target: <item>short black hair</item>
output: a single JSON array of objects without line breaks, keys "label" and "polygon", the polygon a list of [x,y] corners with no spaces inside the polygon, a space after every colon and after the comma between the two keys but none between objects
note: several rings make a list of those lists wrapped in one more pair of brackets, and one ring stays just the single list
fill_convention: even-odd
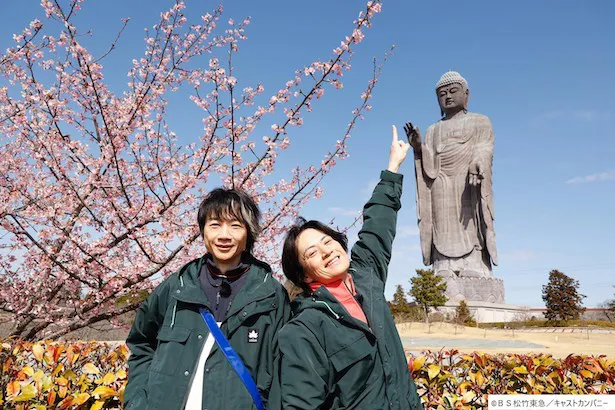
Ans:
[{"label": "short black hair", "polygon": [[197,220],[202,237],[204,233],[204,227],[208,219],[215,219],[228,220],[230,217],[236,219],[245,225],[247,229],[246,251],[250,253],[257,238],[261,231],[259,220],[260,220],[261,212],[253,199],[244,191],[237,189],[218,188],[211,191],[202,201],[199,207]]},{"label": "short black hair", "polygon": [[297,239],[302,232],[311,228],[319,231],[329,236],[339,243],[346,252],[348,248],[346,235],[333,229],[319,221],[313,220],[307,221],[303,218],[298,218],[297,222],[289,230],[284,242],[282,256],[282,266],[285,277],[302,290],[305,295],[309,295],[311,291],[305,280],[305,273],[299,259],[298,249],[296,243]]}]

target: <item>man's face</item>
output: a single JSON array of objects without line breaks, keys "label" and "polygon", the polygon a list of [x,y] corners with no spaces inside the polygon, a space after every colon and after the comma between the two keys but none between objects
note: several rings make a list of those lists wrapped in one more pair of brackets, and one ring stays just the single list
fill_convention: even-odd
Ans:
[{"label": "man's face", "polygon": [[463,109],[465,105],[468,93],[463,87],[459,84],[454,83],[449,85],[438,88],[437,93],[439,104],[441,108],[445,113],[459,111]]},{"label": "man's face", "polygon": [[246,249],[247,237],[247,229],[244,223],[232,217],[222,219],[212,218],[207,218],[203,231],[203,238],[208,252],[212,255],[214,263],[218,264],[220,263],[224,264],[235,265],[239,263],[242,252]]},{"label": "man's face", "polygon": [[304,270],[305,274],[306,282],[317,282],[326,285],[337,280],[342,280],[346,277],[350,262],[347,254],[341,244],[328,235],[316,229],[309,228],[302,232],[296,239],[296,244],[300,263]]}]

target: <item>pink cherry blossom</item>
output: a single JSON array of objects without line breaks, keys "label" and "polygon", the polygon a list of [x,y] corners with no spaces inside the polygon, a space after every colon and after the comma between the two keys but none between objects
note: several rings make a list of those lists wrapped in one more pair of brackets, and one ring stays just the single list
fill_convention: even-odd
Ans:
[{"label": "pink cherry blossom", "polygon": [[[125,90],[117,93],[106,84],[102,60],[86,48],[88,33],[79,31],[74,16],[88,11],[81,0],[69,0],[67,7],[50,0],[40,1],[47,20],[34,20],[14,38],[14,44],[0,56],[0,129],[2,153],[0,160],[0,295],[0,311],[14,324],[12,335],[27,338],[53,338],[107,319],[118,325],[117,316],[138,308],[140,292],[150,292],[161,280],[204,252],[194,215],[211,179],[245,190],[257,200],[263,211],[263,233],[254,253],[275,266],[279,261],[279,241],[304,204],[323,195],[320,183],[339,161],[348,157],[349,136],[369,106],[382,66],[376,66],[343,135],[331,137],[330,150],[313,165],[294,168],[289,175],[276,168],[279,156],[292,144],[294,127],[300,127],[318,100],[343,88],[342,74],[351,68],[352,56],[381,7],[379,0],[369,2],[332,55],[299,68],[267,97],[261,84],[244,85],[233,72],[232,58],[246,39],[249,18],[232,20],[220,25],[222,6],[216,8],[191,25],[184,14],[185,4],[179,1],[160,15],[160,21],[145,31],[144,50],[132,59]],[[169,97],[183,88],[193,90],[188,98],[202,114],[200,118],[185,118],[201,125],[197,143],[189,144],[167,124]],[[256,135],[256,129],[266,130],[269,136]],[[63,24],[50,24],[52,19]]]}]

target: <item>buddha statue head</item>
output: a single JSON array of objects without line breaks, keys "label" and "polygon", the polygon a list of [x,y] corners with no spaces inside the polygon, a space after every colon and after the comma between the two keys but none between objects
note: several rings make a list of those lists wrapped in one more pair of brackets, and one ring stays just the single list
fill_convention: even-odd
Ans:
[{"label": "buddha statue head", "polygon": [[441,115],[445,118],[449,118],[461,111],[467,112],[468,108],[469,94],[469,90],[467,82],[458,72],[450,71],[442,75],[442,76],[436,85],[436,93],[441,111]]}]

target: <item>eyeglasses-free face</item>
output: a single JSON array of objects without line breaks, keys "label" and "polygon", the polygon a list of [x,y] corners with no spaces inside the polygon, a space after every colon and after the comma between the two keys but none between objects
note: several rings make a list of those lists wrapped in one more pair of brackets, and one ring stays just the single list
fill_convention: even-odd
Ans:
[{"label": "eyeglasses-free face", "polygon": [[227,265],[237,265],[240,260],[242,252],[246,249],[247,237],[247,229],[244,223],[232,218],[226,219],[214,219],[206,220],[203,231],[203,237],[207,251],[211,254],[216,265],[222,264]]},{"label": "eyeglasses-free face", "polygon": [[296,244],[300,263],[304,270],[307,283],[314,282],[321,283],[325,285],[338,280],[342,280],[346,277],[350,262],[347,254],[339,242],[321,231],[310,228],[304,231],[297,237]]}]

